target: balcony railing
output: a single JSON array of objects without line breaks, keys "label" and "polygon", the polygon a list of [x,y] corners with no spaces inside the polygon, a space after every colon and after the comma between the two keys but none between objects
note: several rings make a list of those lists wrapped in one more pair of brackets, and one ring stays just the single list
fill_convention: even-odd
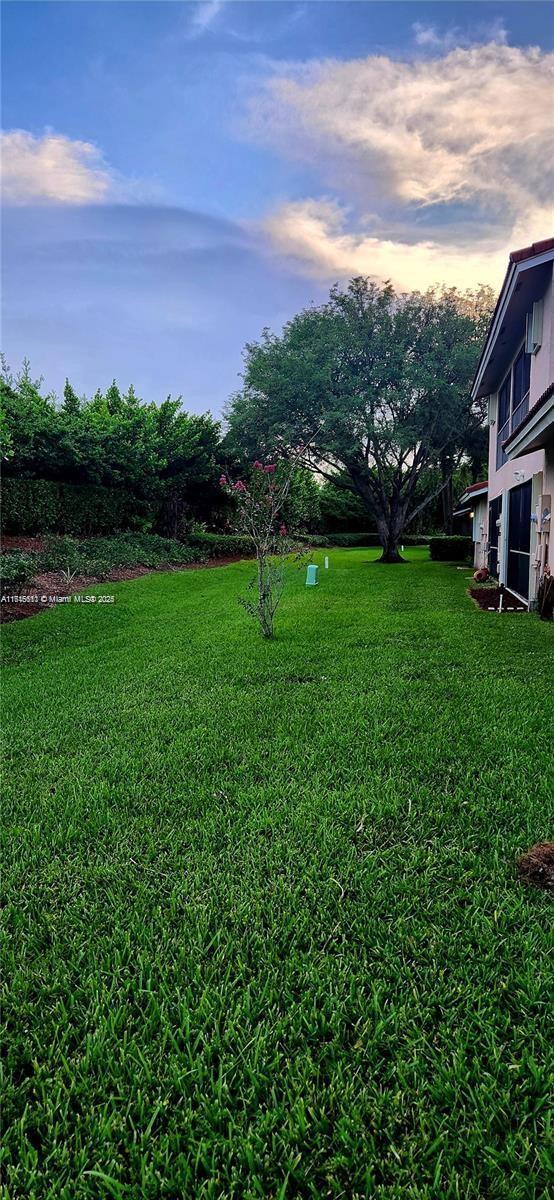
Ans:
[{"label": "balcony railing", "polygon": [[529,406],[529,390],[512,413],[511,428],[511,433],[513,433],[519,426],[528,414]]}]

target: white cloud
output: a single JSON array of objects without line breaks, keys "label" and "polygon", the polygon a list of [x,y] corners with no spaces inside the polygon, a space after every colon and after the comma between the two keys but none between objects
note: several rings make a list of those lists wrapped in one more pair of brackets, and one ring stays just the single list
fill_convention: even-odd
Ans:
[{"label": "white cloud", "polygon": [[[256,136],[309,163],[331,186],[339,206],[312,197],[299,204],[285,205],[265,223],[276,244],[319,271],[362,271],[393,278],[403,286],[421,286],[433,280],[498,281],[509,246],[549,235],[551,222],[553,139],[551,96],[554,55],[491,43],[469,49],[456,49],[443,56],[403,63],[380,55],[348,62],[333,61],[290,67],[272,77],[251,108],[250,127]],[[386,221],[387,237],[367,237],[367,221],[362,214],[356,228],[344,202],[355,198],[362,213],[375,212]],[[415,241],[423,218],[426,234]],[[468,244],[468,215],[472,234]]]},{"label": "white cloud", "polygon": [[194,38],[199,37],[208,32],[216,20],[223,7],[223,0],[204,0],[204,2],[198,3],[193,13],[189,28],[189,37]]},{"label": "white cloud", "polygon": [[412,27],[416,44],[422,46],[442,46],[442,40],[434,26],[425,26],[420,22],[415,22]]},{"label": "white cloud", "polygon": [[75,205],[101,202],[109,198],[113,184],[113,177],[96,147],[87,142],[71,140],[63,135],[49,132],[40,138],[22,130],[14,130],[1,134],[2,162],[2,189],[5,200],[11,203],[57,203]]},{"label": "white cloud", "polygon": [[485,24],[480,22],[466,33],[458,27],[451,27],[441,32],[433,25],[425,25],[417,20],[412,26],[415,41],[417,45],[424,48],[447,51],[457,48],[470,46],[478,42],[491,42],[506,45],[508,36],[507,31],[502,18],[497,18],[493,22]]},{"label": "white cloud", "polygon": [[488,249],[440,243],[431,239],[411,242],[348,230],[347,220],[348,214],[333,202],[308,200],[288,204],[264,221],[264,226],[275,248],[281,253],[296,260],[316,276],[327,278],[359,274],[390,280],[401,290],[425,289],[438,283],[461,287],[471,287],[483,282],[498,283],[506,264],[506,255],[490,245]]}]

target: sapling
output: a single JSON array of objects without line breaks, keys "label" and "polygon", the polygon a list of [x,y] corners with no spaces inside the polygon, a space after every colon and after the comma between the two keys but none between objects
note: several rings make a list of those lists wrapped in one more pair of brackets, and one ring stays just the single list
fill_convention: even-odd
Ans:
[{"label": "sapling", "polygon": [[220,477],[220,485],[233,495],[236,501],[235,531],[250,540],[256,556],[256,575],[249,585],[255,593],[255,599],[241,598],[240,602],[258,623],[263,637],[270,639],[274,636],[275,615],[283,594],[286,557],[295,549],[283,517],[283,512],[295,467],[294,461],[283,461],[278,464],[256,460],[253,464],[248,484],[240,479],[233,483],[225,474]]}]

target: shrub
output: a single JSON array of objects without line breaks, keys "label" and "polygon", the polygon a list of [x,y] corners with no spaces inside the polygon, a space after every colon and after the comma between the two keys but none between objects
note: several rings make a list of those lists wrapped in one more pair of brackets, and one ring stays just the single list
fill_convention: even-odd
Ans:
[{"label": "shrub", "polygon": [[88,485],[79,485],[43,480],[7,478],[2,482],[2,532],[17,535],[30,535],[50,533],[91,536],[95,534],[99,535],[139,524],[146,519],[145,514],[136,512],[136,500],[123,489],[119,489]]},{"label": "shrub", "polygon": [[69,570],[81,575],[88,575],[102,578],[115,569],[126,567],[143,566],[155,568],[166,563],[185,564],[202,561],[207,557],[200,548],[187,545],[181,542],[156,535],[129,533],[83,540],[66,537],[48,538],[44,553],[39,557],[42,569],[52,571]]},{"label": "shrub", "polygon": [[460,562],[471,560],[473,552],[473,543],[471,538],[466,536],[442,536],[429,538],[430,557],[433,561],[445,561]]},{"label": "shrub", "polygon": [[82,572],[82,554],[77,540],[68,536],[46,537],[45,542],[45,549],[40,555],[40,566],[45,571],[51,571],[68,570]]},{"label": "shrub", "polygon": [[0,590],[2,594],[16,594],[22,588],[29,584],[37,572],[38,566],[36,556],[20,552],[11,552],[0,555]]},{"label": "shrub", "polygon": [[237,556],[252,557],[255,552],[250,538],[238,535],[228,535],[199,532],[194,532],[188,539],[190,546],[204,552],[207,558],[216,558]]}]

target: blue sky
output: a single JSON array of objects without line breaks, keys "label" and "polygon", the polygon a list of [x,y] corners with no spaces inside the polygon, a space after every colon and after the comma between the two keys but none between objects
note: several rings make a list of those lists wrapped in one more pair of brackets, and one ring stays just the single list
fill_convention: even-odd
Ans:
[{"label": "blue sky", "polygon": [[48,386],[60,393],[66,373],[80,393],[107,386],[113,376],[150,400],[181,393],[189,410],[218,412],[239,382],[242,347],[267,325],[276,329],[298,309],[325,296],[332,281],[357,273],[392,279],[401,290],[435,283],[499,286],[508,250],[551,233],[552,89],[552,9],[548,3],[377,3],[289,2],[123,3],[8,3],[3,4],[4,303],[2,345],[13,368],[27,355]]}]

